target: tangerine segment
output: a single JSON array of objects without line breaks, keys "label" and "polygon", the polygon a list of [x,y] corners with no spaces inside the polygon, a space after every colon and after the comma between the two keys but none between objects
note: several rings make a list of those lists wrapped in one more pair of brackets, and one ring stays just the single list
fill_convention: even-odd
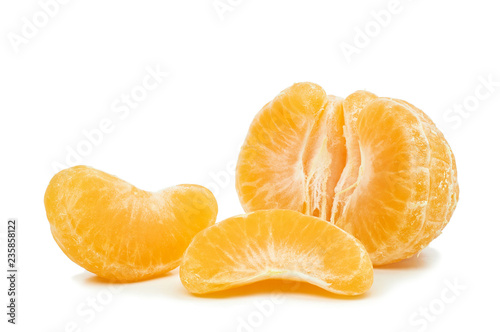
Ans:
[{"label": "tangerine segment", "polygon": [[328,96],[320,86],[312,83],[298,83],[280,93],[273,101],[269,103],[258,113],[251,126],[239,157],[237,167],[236,186],[242,205],[246,212],[263,209],[289,209],[328,219],[332,206],[331,197],[345,164],[345,140],[342,135],[343,125],[342,98]]},{"label": "tangerine segment", "polygon": [[[366,248],[374,265],[382,265],[405,259],[420,251],[439,235],[452,216],[459,196],[455,158],[444,136],[426,114],[411,104],[397,99],[382,98],[365,91],[358,91],[348,96],[345,100],[335,97],[328,98],[320,87],[311,83],[299,83],[283,91],[256,116],[241,151],[236,172],[236,185],[240,200],[246,212],[272,208],[286,208],[328,220],[359,238]],[[286,126],[292,118],[296,126]],[[275,123],[286,124],[276,128]],[[269,139],[258,139],[263,135]],[[323,100],[313,103],[307,101]]]},{"label": "tangerine segment", "polygon": [[371,286],[373,281],[373,269],[368,254],[362,244],[352,236],[332,224],[320,219],[289,210],[263,210],[248,214],[233,217],[220,222],[197,234],[186,251],[180,267],[180,277],[183,284],[190,292],[198,294],[209,293],[268,279],[283,279],[303,281],[313,284],[333,293],[348,295],[364,294]]},{"label": "tangerine segment", "polygon": [[352,194],[359,175],[359,171],[361,164],[361,156],[359,146],[359,141],[357,125],[357,120],[361,111],[370,103],[378,97],[374,94],[366,91],[357,91],[347,97],[343,103],[343,109],[345,121],[345,130],[344,134],[346,141],[345,150],[346,148],[346,160],[344,169],[341,171],[341,175],[337,182],[333,199],[332,216],[327,220],[337,220],[340,216],[350,195]]},{"label": "tangerine segment", "polygon": [[217,203],[211,192],[202,186],[194,185],[179,185],[156,192],[149,192],[139,189],[116,177],[87,166],[76,166],[57,173],[50,182],[45,194],[45,206],[53,237],[59,246],[70,259],[87,270],[103,278],[116,281],[127,282],[142,280],[162,275],[178,266],[182,256],[192,239],[198,232],[215,223],[217,212]]},{"label": "tangerine segment", "polygon": [[[345,214],[337,221],[337,225],[357,235],[371,253],[372,260],[379,265],[407,258],[420,251],[439,235],[448,222],[457,204],[459,192],[455,160],[452,152],[444,137],[427,115],[409,103],[396,99],[381,98],[366,107],[360,116],[358,124],[361,152],[363,156],[363,170],[372,176],[360,178],[359,186],[350,198],[350,206],[345,209]],[[377,197],[369,197],[365,202],[367,191],[362,188],[367,182],[377,192]],[[377,205],[380,210],[371,209]],[[382,164],[383,159],[389,161]]]}]

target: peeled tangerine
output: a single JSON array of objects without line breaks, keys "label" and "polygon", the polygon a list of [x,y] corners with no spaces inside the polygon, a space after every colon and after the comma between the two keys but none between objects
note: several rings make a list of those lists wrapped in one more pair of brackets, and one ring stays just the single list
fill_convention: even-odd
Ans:
[{"label": "peeled tangerine", "polygon": [[324,220],[288,210],[266,210],[233,217],[217,223],[196,235],[186,251],[180,267],[180,277],[183,284],[190,292],[200,294],[218,291],[267,279],[285,279],[303,281],[316,285],[330,292],[348,295],[364,294],[371,286],[373,281],[373,269],[368,254],[361,243],[351,235]]},{"label": "peeled tangerine", "polygon": [[259,112],[251,125],[237,164],[236,185],[240,200],[246,212],[265,209],[290,209],[330,221],[359,239],[368,251],[374,265],[381,265],[405,259],[420,251],[439,235],[450,219],[458,200],[459,193],[455,158],[445,138],[428,116],[414,106],[402,100],[380,97],[365,91],[357,91],[345,99],[327,95],[321,87],[312,83],[298,83],[283,91]]},{"label": "peeled tangerine", "polygon": [[217,203],[211,192],[206,188],[196,185],[178,185],[154,193],[141,190],[114,176],[86,166],[76,166],[57,173],[50,182],[45,194],[45,206],[53,237],[66,255],[77,264],[103,278],[124,282],[136,281],[162,275],[178,266],[185,250],[195,235],[200,231],[214,224],[217,213]]}]

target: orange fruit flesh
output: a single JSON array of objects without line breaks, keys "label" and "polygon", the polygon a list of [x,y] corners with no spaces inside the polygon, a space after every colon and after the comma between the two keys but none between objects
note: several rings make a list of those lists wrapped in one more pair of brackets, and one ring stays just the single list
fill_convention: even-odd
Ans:
[{"label": "orange fruit flesh", "polygon": [[295,211],[275,209],[259,211],[226,219],[196,235],[185,254],[180,267],[180,277],[183,284],[190,292],[198,294],[209,293],[256,282],[267,279],[281,279],[296,280],[311,283],[333,293],[348,295],[364,294],[371,286],[373,281],[373,269],[367,252],[359,241],[339,228],[319,218],[304,215]]},{"label": "orange fruit flesh", "polygon": [[151,278],[162,275],[178,266],[184,252],[194,235],[215,222],[217,211],[217,205],[214,197],[208,189],[195,185],[179,185],[154,193],[141,190],[126,182],[104,172],[85,166],[76,166],[57,173],[50,182],[45,194],[45,206],[53,237],[65,254],[77,264],[105,279],[128,282]]},{"label": "orange fruit flesh", "polygon": [[[239,157],[236,180],[238,193],[243,207],[247,212],[263,209],[291,209],[329,220],[332,202],[329,198],[333,194],[337,180],[345,164],[345,141],[342,135],[343,125],[341,107],[341,99],[333,96],[328,97],[319,86],[312,84],[293,85],[265,106],[253,121]],[[330,158],[332,154],[338,157],[334,159]]]},{"label": "orange fruit flesh", "polygon": [[263,108],[253,121],[239,157],[236,175],[236,185],[240,200],[246,212],[274,208],[286,208],[328,220],[360,239],[368,251],[374,265],[388,264],[410,257],[425,247],[439,234],[450,219],[458,200],[459,193],[455,160],[452,152],[444,137],[427,115],[409,103],[396,99],[382,98],[365,91],[357,91],[344,100],[326,94],[321,87],[312,83],[298,83],[285,90]]}]

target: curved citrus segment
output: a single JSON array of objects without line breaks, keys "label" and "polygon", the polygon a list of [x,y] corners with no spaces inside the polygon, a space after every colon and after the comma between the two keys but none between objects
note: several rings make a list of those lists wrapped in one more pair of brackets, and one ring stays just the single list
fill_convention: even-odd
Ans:
[{"label": "curved citrus segment", "polygon": [[362,240],[375,265],[391,263],[411,256],[421,250],[439,235],[450,219],[456,206],[459,193],[455,160],[451,149],[443,135],[425,113],[405,101],[380,97],[365,91],[357,91],[346,98],[328,97],[320,87],[311,83],[298,83],[285,90],[264,108],[253,121],[239,157],[236,174],[236,186],[242,205],[246,212],[272,208],[286,208],[328,220]]},{"label": "curved citrus segment", "polygon": [[217,204],[211,192],[206,188],[195,185],[179,185],[154,193],[141,190],[118,178],[90,167],[76,166],[57,173],[50,182],[45,194],[45,206],[53,237],[66,255],[77,264],[103,278],[118,281],[136,281],[162,275],[178,266],[182,255],[196,233],[215,223],[217,211]]},{"label": "curved citrus segment", "polygon": [[186,251],[180,267],[180,277],[184,286],[192,293],[209,293],[268,279],[285,279],[302,281],[310,283],[337,294],[354,295],[365,293],[371,286],[373,281],[373,269],[368,254],[361,243],[352,236],[326,221],[289,210],[265,210],[229,218],[201,232],[196,236]]},{"label": "curved citrus segment", "polygon": [[253,121],[238,160],[236,181],[236,185],[240,200],[246,212],[257,210],[278,208],[294,210],[329,220],[332,203],[330,198],[333,194],[335,186],[345,164],[345,140],[342,135],[343,127],[342,98],[327,95],[321,87],[312,83],[299,83],[285,90],[263,108]]},{"label": "curved citrus segment", "polygon": [[361,174],[358,179],[358,184],[350,197],[342,215],[335,221],[337,225],[359,238],[370,253],[373,262],[378,265],[397,261],[411,256],[425,247],[438,235],[448,222],[455,208],[458,197],[458,187],[454,158],[450,148],[443,136],[428,117],[422,112],[407,102],[386,98],[378,98],[362,111],[357,122],[360,148],[362,157]]},{"label": "curved citrus segment", "polygon": [[361,111],[378,96],[366,91],[357,91],[346,98],[343,104],[343,109],[345,122],[345,131],[344,135],[346,139],[345,150],[346,148],[347,161],[335,188],[335,192],[333,196],[333,201],[332,214],[330,220],[337,220],[340,216],[350,195],[353,191],[358,178],[361,164],[361,155],[359,147],[359,141],[357,125],[357,120]]}]

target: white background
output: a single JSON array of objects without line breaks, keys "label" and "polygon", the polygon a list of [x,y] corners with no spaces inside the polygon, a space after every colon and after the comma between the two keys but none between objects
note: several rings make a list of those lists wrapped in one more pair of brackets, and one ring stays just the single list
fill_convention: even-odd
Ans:
[{"label": "white background", "polygon": [[[499,9],[495,0],[456,1],[403,0],[382,28],[371,13],[394,9],[388,0],[343,1],[305,1],[221,0],[232,9],[221,14],[215,9],[213,0],[184,1],[74,0],[65,4],[37,31],[27,34],[26,21],[44,24],[39,2],[31,0],[1,2],[0,7],[0,142],[2,160],[0,173],[1,265],[5,270],[6,253],[5,236],[7,217],[19,218],[19,324],[13,327],[6,323],[6,280],[1,281],[1,331],[63,331],[73,322],[83,331],[395,331],[498,330],[498,305],[499,163],[500,78]],[[218,199],[220,220],[242,212],[234,187],[234,163],[251,120],[264,104],[289,85],[308,80],[319,84],[329,93],[345,97],[356,90],[366,89],[379,95],[405,99],[428,113],[445,133],[457,157],[461,195],[457,210],[443,234],[416,258],[375,271],[374,285],[366,295],[351,299],[333,296],[312,286],[270,282],[209,297],[193,297],[182,287],[176,269],[163,278],[114,289],[70,261],[53,241],[45,215],[42,196],[54,172],[53,163],[66,163],[67,151],[88,144],[83,132],[97,129],[104,118],[112,122],[112,130],[89,149],[80,162],[115,175],[143,189],[156,190],[182,183],[197,183],[211,187]],[[115,112],[122,95],[138,90],[149,70],[159,69],[170,74],[135,107]],[[351,44],[358,52],[347,58],[340,47]],[[371,37],[361,42],[358,30],[370,29]],[[457,282],[460,286],[455,295],[448,284]],[[488,90],[482,80],[498,82]],[[91,309],[92,298],[98,298],[98,309]],[[279,295],[278,301],[270,302],[273,291]],[[466,103],[465,112],[453,107]],[[424,317],[421,310],[428,310],[431,316]]]}]

